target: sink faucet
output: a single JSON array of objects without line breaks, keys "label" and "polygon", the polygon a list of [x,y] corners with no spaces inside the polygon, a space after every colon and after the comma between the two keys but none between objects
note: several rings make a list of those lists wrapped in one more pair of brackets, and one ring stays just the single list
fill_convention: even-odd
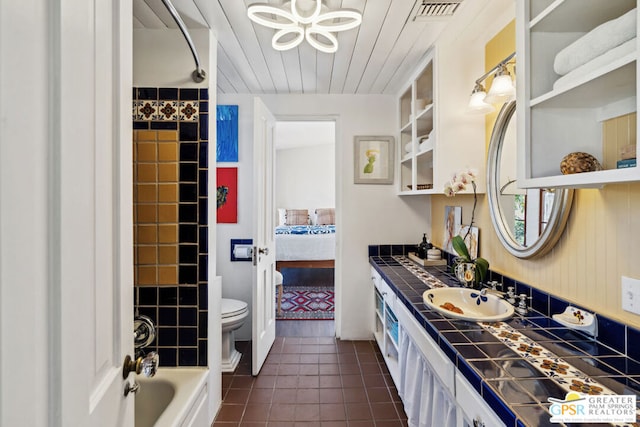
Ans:
[{"label": "sink faucet", "polygon": [[481,295],[486,295],[487,293],[495,295],[501,298],[506,298],[507,294],[497,289],[498,286],[502,287],[503,286],[496,281],[489,281],[481,291]]}]

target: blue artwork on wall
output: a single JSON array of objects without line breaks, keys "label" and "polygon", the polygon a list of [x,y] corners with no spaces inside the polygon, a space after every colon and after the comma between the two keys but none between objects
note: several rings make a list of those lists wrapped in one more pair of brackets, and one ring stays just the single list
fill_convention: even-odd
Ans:
[{"label": "blue artwork on wall", "polygon": [[217,128],[216,159],[217,162],[238,162],[238,105],[217,105]]}]

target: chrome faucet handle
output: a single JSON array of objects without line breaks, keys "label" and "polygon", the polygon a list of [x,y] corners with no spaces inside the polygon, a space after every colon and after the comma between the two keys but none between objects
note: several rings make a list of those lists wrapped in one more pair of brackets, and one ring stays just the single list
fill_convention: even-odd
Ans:
[{"label": "chrome faucet handle", "polygon": [[526,315],[528,313],[528,309],[526,301],[527,299],[531,299],[532,298],[523,293],[518,296],[520,300],[516,309],[517,312],[522,315]]},{"label": "chrome faucet handle", "polygon": [[507,288],[507,292],[506,296],[507,300],[510,304],[515,304],[516,302],[515,297],[515,289],[512,285]]},{"label": "chrome faucet handle", "polygon": [[156,336],[156,329],[154,324],[152,320],[148,317],[143,315],[135,316],[134,323],[134,346],[136,350],[142,348],[144,348],[148,346],[152,343]]},{"label": "chrome faucet handle", "polygon": [[141,374],[141,373],[147,377],[153,377],[157,372],[159,365],[159,355],[155,352],[150,352],[144,357],[139,357],[134,361],[128,354],[125,358],[123,365],[123,378],[126,379],[131,371],[137,374]]}]

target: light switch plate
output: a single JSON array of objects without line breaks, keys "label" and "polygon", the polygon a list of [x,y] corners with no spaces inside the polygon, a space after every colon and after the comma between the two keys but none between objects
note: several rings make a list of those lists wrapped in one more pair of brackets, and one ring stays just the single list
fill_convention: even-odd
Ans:
[{"label": "light switch plate", "polygon": [[640,314],[640,280],[622,276],[622,306],[623,310],[637,314]]}]

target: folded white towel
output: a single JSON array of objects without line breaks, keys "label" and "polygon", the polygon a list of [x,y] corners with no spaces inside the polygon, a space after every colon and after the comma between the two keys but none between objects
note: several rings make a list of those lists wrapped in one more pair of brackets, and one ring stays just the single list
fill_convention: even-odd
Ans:
[{"label": "folded white towel", "polygon": [[589,32],[562,50],[556,55],[554,63],[554,69],[557,74],[563,75],[597,57],[609,50],[635,37],[637,24],[636,9],[634,8],[620,17],[604,23]]},{"label": "folded white towel", "polygon": [[573,86],[579,84],[578,82],[588,75],[602,68],[607,66],[616,60],[625,56],[631,54],[637,50],[637,38],[633,38],[595,58],[571,71],[557,80],[556,81],[553,86],[554,90],[560,89],[569,86]]}]

